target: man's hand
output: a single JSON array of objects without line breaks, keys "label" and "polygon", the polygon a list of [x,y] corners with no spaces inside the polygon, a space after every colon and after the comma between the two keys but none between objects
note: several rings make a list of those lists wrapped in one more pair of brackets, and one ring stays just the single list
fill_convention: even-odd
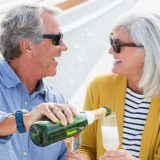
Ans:
[{"label": "man's hand", "polygon": [[100,157],[100,160],[141,160],[137,158],[132,156],[133,155],[131,155],[125,150],[117,150],[115,151],[109,151],[104,154],[104,156]]},{"label": "man's hand", "polygon": [[[72,106],[68,104],[64,105],[52,103],[42,103],[36,107],[30,112],[26,114],[23,115],[23,122],[26,129],[27,130],[29,130],[30,126],[35,122],[42,119],[44,115],[50,119],[54,122],[58,122],[58,120],[60,120],[62,125],[66,125],[68,121],[68,123],[72,123],[73,119],[72,120],[73,115],[76,115],[76,109],[72,107]],[[66,119],[67,116],[67,121]]]}]

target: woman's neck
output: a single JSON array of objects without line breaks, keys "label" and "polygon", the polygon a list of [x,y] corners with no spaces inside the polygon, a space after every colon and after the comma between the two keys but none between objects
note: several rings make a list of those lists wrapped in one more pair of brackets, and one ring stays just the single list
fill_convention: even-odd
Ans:
[{"label": "woman's neck", "polygon": [[139,89],[138,83],[139,85],[139,80],[136,79],[136,80],[131,79],[133,80],[129,79],[127,79],[127,87],[129,88],[134,92],[138,94],[143,94],[143,91],[140,87]]}]

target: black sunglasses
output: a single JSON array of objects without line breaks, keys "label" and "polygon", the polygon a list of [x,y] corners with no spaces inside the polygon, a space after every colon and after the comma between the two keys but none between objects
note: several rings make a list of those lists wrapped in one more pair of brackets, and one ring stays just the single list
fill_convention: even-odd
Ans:
[{"label": "black sunglasses", "polygon": [[43,34],[42,37],[47,39],[51,39],[54,45],[56,46],[60,45],[61,41],[62,43],[63,34]]},{"label": "black sunglasses", "polygon": [[112,45],[114,50],[117,54],[121,52],[120,51],[121,46],[126,47],[144,47],[141,45],[137,45],[134,43],[121,43],[115,39],[111,36],[110,37],[110,41],[111,47]]}]

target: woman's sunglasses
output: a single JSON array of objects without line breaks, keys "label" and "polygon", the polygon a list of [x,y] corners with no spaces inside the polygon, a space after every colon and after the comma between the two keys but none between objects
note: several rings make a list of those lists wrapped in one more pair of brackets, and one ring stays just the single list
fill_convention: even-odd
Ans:
[{"label": "woman's sunglasses", "polygon": [[116,53],[119,54],[120,52],[120,50],[121,46],[126,47],[144,47],[141,45],[137,45],[134,43],[121,43],[115,39],[110,35],[110,43]]},{"label": "woman's sunglasses", "polygon": [[56,46],[60,45],[61,41],[62,43],[63,34],[43,34],[42,37],[47,39],[51,39],[54,45]]}]

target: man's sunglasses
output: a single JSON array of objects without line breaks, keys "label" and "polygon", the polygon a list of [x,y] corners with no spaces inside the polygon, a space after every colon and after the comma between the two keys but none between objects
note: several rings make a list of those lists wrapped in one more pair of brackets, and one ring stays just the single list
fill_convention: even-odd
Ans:
[{"label": "man's sunglasses", "polygon": [[56,46],[60,45],[61,41],[62,43],[63,34],[43,34],[42,37],[47,39],[51,39],[54,45]]},{"label": "man's sunglasses", "polygon": [[121,43],[115,39],[111,36],[110,37],[110,41],[111,47],[112,45],[114,50],[117,54],[121,52],[120,51],[121,46],[126,47],[144,47],[141,45],[137,45],[134,43]]}]

